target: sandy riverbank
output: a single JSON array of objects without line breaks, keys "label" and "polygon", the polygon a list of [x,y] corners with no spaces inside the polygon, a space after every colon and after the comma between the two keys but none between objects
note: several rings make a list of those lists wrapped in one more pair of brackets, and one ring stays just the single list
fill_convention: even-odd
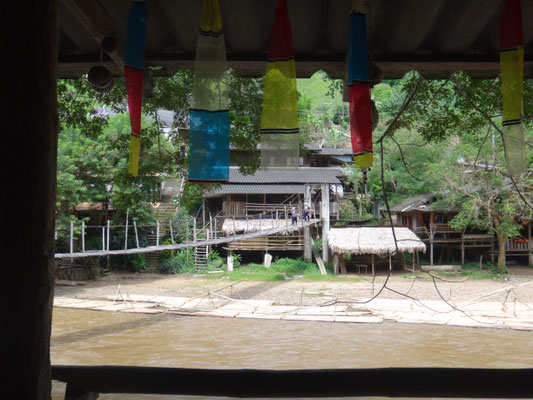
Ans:
[{"label": "sandy riverbank", "polygon": [[[56,287],[55,306],[146,313],[172,312],[177,314],[279,319],[301,319],[346,322],[381,322],[386,320],[405,322],[533,330],[533,269],[513,269],[504,280],[475,280],[447,276],[433,281],[430,276],[411,277],[401,273],[393,274],[384,286],[386,276],[377,276],[373,283],[370,276],[363,276],[361,281],[334,280],[306,281],[297,278],[282,282],[230,281],[226,278],[210,278],[188,275],[135,274],[113,273],[76,286],[59,281]],[[373,301],[367,301],[379,294]]]}]

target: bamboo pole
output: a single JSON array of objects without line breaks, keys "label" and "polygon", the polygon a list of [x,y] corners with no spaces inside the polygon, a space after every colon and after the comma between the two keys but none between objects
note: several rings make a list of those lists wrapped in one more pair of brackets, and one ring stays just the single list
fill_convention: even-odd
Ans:
[{"label": "bamboo pole", "polygon": [[126,220],[125,225],[125,240],[124,249],[127,249],[127,245],[128,227],[128,222],[129,212],[129,208],[127,208]]},{"label": "bamboo pole", "polygon": [[160,224],[158,220],[156,220],[156,246],[159,246],[160,232]]},{"label": "bamboo pole", "polygon": [[140,248],[138,233],[136,222],[135,219],[133,222],[134,226],[134,230],[136,239],[136,242],[137,248]]},{"label": "bamboo pole", "polygon": [[171,243],[174,245],[175,244],[174,239],[172,226],[172,222],[173,221],[169,220],[169,227],[171,238]]}]

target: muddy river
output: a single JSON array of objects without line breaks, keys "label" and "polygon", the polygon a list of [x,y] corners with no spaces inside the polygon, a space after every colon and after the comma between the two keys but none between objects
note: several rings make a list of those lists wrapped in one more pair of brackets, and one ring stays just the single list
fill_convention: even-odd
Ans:
[{"label": "muddy river", "polygon": [[[124,365],[197,368],[240,368],[283,369],[322,368],[434,367],[533,368],[533,332],[388,323],[374,324],[281,321],[198,317],[186,317],[166,314],[148,315],[65,309],[55,309],[53,317],[51,349],[52,365]],[[99,399],[166,399],[187,397],[117,395],[101,395]],[[65,385],[54,381],[53,399],[63,399]]]}]

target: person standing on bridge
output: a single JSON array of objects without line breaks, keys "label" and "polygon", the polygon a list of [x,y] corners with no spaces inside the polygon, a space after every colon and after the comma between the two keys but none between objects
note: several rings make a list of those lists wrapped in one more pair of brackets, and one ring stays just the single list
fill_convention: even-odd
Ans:
[{"label": "person standing on bridge", "polygon": [[291,210],[291,219],[292,225],[298,224],[297,223],[298,215],[297,210],[295,206],[293,206]]}]

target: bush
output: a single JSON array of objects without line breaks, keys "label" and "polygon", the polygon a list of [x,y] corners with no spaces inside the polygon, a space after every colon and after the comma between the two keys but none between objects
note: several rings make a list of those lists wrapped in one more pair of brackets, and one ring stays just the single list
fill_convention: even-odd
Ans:
[{"label": "bush", "polygon": [[271,264],[271,270],[281,273],[285,274],[287,277],[291,277],[295,275],[302,275],[317,272],[317,268],[315,264],[301,259],[282,258],[275,261]]},{"label": "bush", "polygon": [[176,253],[172,256],[168,258],[163,259],[160,265],[160,269],[162,272],[173,273],[180,273],[187,272],[191,273],[194,272],[194,263],[192,255],[187,261],[187,252],[184,248]]},{"label": "bush", "polygon": [[137,272],[146,268],[145,254],[136,254],[129,256],[129,257],[132,267],[135,272]]}]

